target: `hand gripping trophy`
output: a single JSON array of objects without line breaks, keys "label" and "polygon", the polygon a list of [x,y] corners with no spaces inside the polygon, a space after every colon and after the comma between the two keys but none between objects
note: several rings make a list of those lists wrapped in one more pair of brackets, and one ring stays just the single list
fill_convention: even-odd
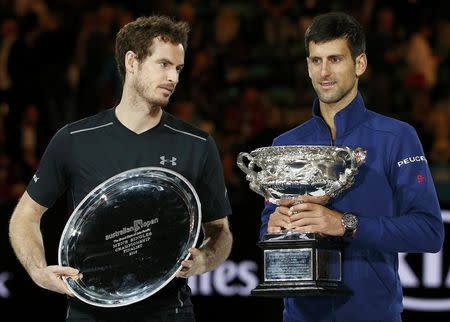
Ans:
[{"label": "hand gripping trophy", "polygon": [[[367,152],[362,148],[351,149],[347,147],[306,145],[297,146],[275,146],[259,148],[249,153],[241,152],[237,158],[237,165],[245,173],[251,189],[262,196],[271,203],[277,204],[279,200],[293,198],[303,195],[335,197],[351,186],[358,171],[359,166],[365,162]],[[340,239],[322,236],[315,233],[301,233],[287,229],[279,233],[267,234],[258,244],[263,250],[263,282],[252,291],[253,295],[259,296],[278,297],[312,295],[325,295],[348,294],[349,290],[342,284],[342,250],[343,244]]]}]

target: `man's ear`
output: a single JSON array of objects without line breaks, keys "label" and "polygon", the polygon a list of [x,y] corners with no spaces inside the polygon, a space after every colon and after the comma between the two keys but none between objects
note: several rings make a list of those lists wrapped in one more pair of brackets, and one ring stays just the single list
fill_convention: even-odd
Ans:
[{"label": "man's ear", "polygon": [[133,74],[134,73],[136,68],[137,68],[137,55],[132,51],[127,51],[127,53],[125,55],[125,68],[126,72]]},{"label": "man's ear", "polygon": [[367,57],[365,53],[363,53],[356,57],[356,76],[359,77],[364,73],[367,67]]},{"label": "man's ear", "polygon": [[309,57],[306,58],[307,64],[307,68],[309,77],[311,78],[310,67],[310,61]]}]

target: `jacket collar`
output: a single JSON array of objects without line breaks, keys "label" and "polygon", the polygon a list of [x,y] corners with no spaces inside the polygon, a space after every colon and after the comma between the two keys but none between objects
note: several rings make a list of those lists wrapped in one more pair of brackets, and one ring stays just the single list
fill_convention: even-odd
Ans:
[{"label": "jacket collar", "polygon": [[[341,137],[358,125],[365,121],[368,116],[368,111],[365,106],[364,101],[360,93],[358,93],[351,103],[341,110],[335,115],[334,119],[336,130],[336,139]],[[319,103],[318,97],[316,98],[313,103],[312,113],[317,125],[323,130],[323,127],[328,127],[323,118],[320,112]]]}]

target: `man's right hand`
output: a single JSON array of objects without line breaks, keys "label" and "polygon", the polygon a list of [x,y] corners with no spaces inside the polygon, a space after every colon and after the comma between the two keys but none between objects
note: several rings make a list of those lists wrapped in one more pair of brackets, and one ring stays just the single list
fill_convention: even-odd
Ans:
[{"label": "man's right hand", "polygon": [[35,268],[29,273],[35,283],[39,286],[46,289],[73,297],[74,295],[63,280],[64,277],[78,279],[82,276],[78,270],[74,268],[65,266],[52,265],[47,267],[39,268]]},{"label": "man's right hand", "polygon": [[285,229],[292,229],[291,220],[290,216],[292,215],[290,208],[295,205],[301,203],[311,203],[318,204],[324,206],[329,203],[330,197],[324,196],[317,197],[306,195],[302,195],[295,198],[283,199],[278,200],[277,204],[278,206],[275,210],[270,216],[268,224],[268,233],[278,233]]},{"label": "man's right hand", "polygon": [[277,202],[278,206],[272,214],[270,215],[268,225],[268,233],[278,233],[285,229],[291,229],[290,212],[290,207],[299,202],[297,199],[282,199]]}]

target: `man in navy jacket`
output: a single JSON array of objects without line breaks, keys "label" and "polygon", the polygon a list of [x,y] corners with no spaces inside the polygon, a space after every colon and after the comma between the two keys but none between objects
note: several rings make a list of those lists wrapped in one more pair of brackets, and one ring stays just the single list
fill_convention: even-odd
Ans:
[{"label": "man in navy jacket", "polygon": [[[367,161],[360,168],[353,186],[335,199],[306,196],[298,197],[303,203],[295,203],[291,200],[283,200],[277,205],[268,202],[262,214],[261,236],[288,228],[301,232],[314,232],[330,236],[342,236],[348,242],[343,254],[343,281],[354,293],[350,296],[327,296],[284,298],[284,321],[320,322],[401,321],[402,303],[402,288],[398,273],[398,252],[438,252],[443,245],[444,231],[439,204],[430,172],[422,146],[414,128],[404,122],[383,116],[367,109],[358,90],[358,80],[366,70],[365,37],[362,27],[355,19],[345,13],[328,13],[316,17],[306,32],[305,39],[309,77],[318,97],[313,104],[313,118],[274,139],[273,145],[324,145],[347,146],[353,149],[359,147],[367,149]],[[353,224],[347,226],[347,218]]]}]

